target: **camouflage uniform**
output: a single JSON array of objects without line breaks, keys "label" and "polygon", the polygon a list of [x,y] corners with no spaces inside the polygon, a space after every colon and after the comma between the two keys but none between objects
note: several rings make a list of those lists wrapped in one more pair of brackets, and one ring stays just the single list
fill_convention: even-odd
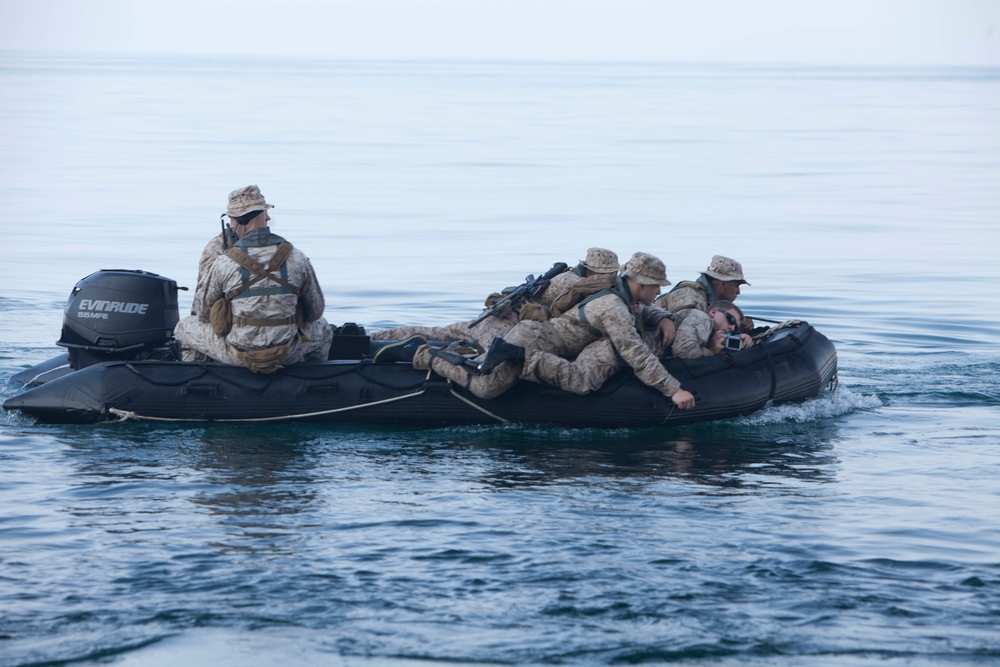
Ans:
[{"label": "camouflage uniform", "polygon": [[[294,248],[286,261],[288,282],[299,287],[300,294],[285,293],[232,299],[234,324],[226,338],[218,337],[208,319],[212,304],[228,292],[242,284],[241,266],[224,254],[213,262],[204,283],[195,294],[193,310],[200,314],[183,319],[175,328],[175,336],[182,345],[226,364],[243,365],[238,352],[268,349],[290,343],[283,365],[290,365],[307,358],[326,359],[332,339],[332,330],[324,318],[325,301],[309,259],[300,251]],[[238,245],[260,263],[266,264],[283,240],[265,227],[250,232]],[[300,332],[295,323],[273,326],[256,326],[238,323],[237,318],[260,319],[294,318],[297,304],[302,306],[304,324]],[[266,279],[256,285],[263,289],[280,287],[276,282]]]},{"label": "camouflage uniform", "polygon": [[[196,286],[196,293],[201,290],[208,275],[208,272],[215,259],[224,253],[226,248],[223,247],[223,233],[228,236],[227,242],[227,247],[232,247],[238,239],[234,235],[227,227],[227,230],[215,236],[207,243],[202,252],[199,261]],[[196,315],[197,313],[192,303],[191,315]]]},{"label": "camouflage uniform", "polygon": [[[586,394],[598,389],[625,365],[625,361],[617,351],[610,338],[603,337],[585,347],[572,361],[549,353],[537,353],[522,370],[522,377],[533,381],[552,385],[574,394]],[[666,350],[657,334],[657,327],[663,319],[674,319],[671,315],[659,307],[636,304],[641,317],[637,321],[643,325],[639,327],[640,336],[656,357],[661,356]],[[664,283],[669,284],[664,271],[662,277]]]},{"label": "camouflage uniform", "polygon": [[[288,282],[301,288],[299,296],[291,293],[270,294],[232,299],[234,325],[225,339],[215,333],[209,319],[212,304],[243,282],[242,268],[229,257],[221,256],[213,262],[204,281],[196,292],[192,310],[199,314],[184,319],[176,327],[175,336],[184,346],[227,364],[241,365],[240,351],[264,350],[289,343],[289,348],[282,363],[289,365],[307,358],[326,359],[332,339],[332,331],[322,315],[325,302],[308,257],[294,248],[285,263]],[[267,263],[283,239],[273,234],[265,227],[251,232],[238,244],[252,257],[263,264]],[[297,304],[301,305],[304,323],[301,332],[293,322],[281,325],[259,326],[239,323],[237,318],[260,319],[294,318]],[[262,289],[280,287],[276,282],[266,279],[256,285]]]},{"label": "camouflage uniform", "polygon": [[671,290],[657,299],[655,304],[673,313],[677,313],[692,308],[705,312],[709,310],[710,304],[719,298],[713,289],[711,279],[723,281],[737,281],[741,284],[751,285],[744,279],[741,263],[725,256],[715,255],[708,268],[702,272],[696,281],[681,281]]},{"label": "camouflage uniform", "polygon": [[[392,340],[403,339],[412,335],[420,335],[428,340],[441,341],[474,340],[483,348],[488,348],[494,337],[503,337],[521,321],[518,312],[511,308],[505,308],[498,314],[488,317],[471,328],[469,327],[476,320],[471,320],[438,327],[418,326],[405,326],[376,332],[370,337],[374,340]],[[539,297],[537,302],[544,306],[550,304],[552,300],[582,278],[575,270],[567,270],[553,278],[545,291]],[[481,316],[489,312],[489,308],[482,310]]]},{"label": "camouflage uniform", "polygon": [[716,328],[713,318],[700,310],[690,309],[676,315],[678,323],[676,336],[672,346],[673,354],[679,358],[692,359],[715,355],[707,346]]},{"label": "camouflage uniform", "polygon": [[[572,361],[549,353],[540,352],[527,359],[521,375],[522,379],[551,385],[575,394],[587,394],[600,388],[609,379],[624,367],[626,363],[609,337],[603,337],[586,346]],[[661,357],[667,350],[655,334],[660,319],[672,317],[657,306],[640,306],[643,321],[642,340],[657,358]]]},{"label": "camouflage uniform", "polygon": [[[440,327],[406,326],[376,332],[370,337],[374,340],[400,340],[413,335],[423,336],[426,340],[443,341],[474,340],[483,349],[488,348],[494,337],[504,337],[520,322],[523,314],[525,319],[547,320],[545,312],[555,299],[569,290],[589,272],[596,273],[613,273],[618,271],[618,257],[612,251],[600,248],[590,248],[585,258],[573,269],[554,276],[545,291],[533,302],[526,304],[528,308],[518,312],[509,307],[490,317],[469,328],[475,320],[456,323]],[[490,310],[487,306],[479,316],[485,315]],[[541,312],[532,306],[536,304],[541,306]],[[490,299],[497,299],[499,295],[491,295]],[[528,309],[535,310],[529,316]],[[488,306],[492,301],[487,299]]]},{"label": "camouflage uniform", "polygon": [[707,312],[709,304],[717,300],[708,276],[702,273],[696,281],[681,281],[672,290],[658,298],[655,304],[673,313],[677,313],[690,309],[696,309],[700,311]]},{"label": "camouflage uniform", "polygon": [[197,286],[201,285],[208,274],[208,271],[215,259],[224,253],[223,242],[223,234],[221,233],[212,238],[205,246],[202,252],[199,260],[197,278]]},{"label": "camouflage uniform", "polygon": [[[487,375],[472,375],[464,368],[430,356],[428,346],[421,347],[413,359],[416,368],[430,368],[481,398],[493,398],[501,394],[521,379],[552,384],[576,393],[586,393],[599,386],[618,369],[619,359],[633,368],[638,379],[669,397],[680,388],[679,382],[669,374],[640,333],[648,326],[655,327],[665,315],[662,310],[637,304],[628,294],[626,284],[620,281],[618,289],[599,295],[557,317],[545,322],[526,321],[519,324],[504,338],[506,342],[526,348],[523,364],[504,362]],[[563,357],[584,357],[580,364],[575,367]],[[662,268],[662,262],[642,253],[636,254],[655,260]]]},{"label": "camouflage uniform", "polygon": [[[293,247],[283,263],[271,270],[285,285],[268,278],[259,279],[233,259],[222,253],[222,233],[206,245],[200,260],[198,283],[190,316],[180,321],[174,331],[175,338],[185,349],[181,356],[186,361],[199,360],[203,355],[229,365],[245,365],[255,371],[270,372],[284,365],[291,365],[306,358],[327,359],[332,339],[332,330],[323,317],[325,301],[311,264],[306,256]],[[255,184],[230,192],[226,214],[238,225],[247,225],[250,230],[235,246],[265,267],[285,241],[262,225],[260,216],[274,206],[267,203]],[[217,334],[210,319],[212,306],[227,295],[233,324],[224,338]],[[288,285],[297,289],[297,295]]]}]

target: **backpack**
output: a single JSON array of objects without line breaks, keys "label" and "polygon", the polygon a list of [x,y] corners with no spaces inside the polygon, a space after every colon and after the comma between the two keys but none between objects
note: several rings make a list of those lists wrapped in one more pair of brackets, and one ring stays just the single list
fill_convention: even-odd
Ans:
[{"label": "backpack", "polygon": [[570,288],[554,299],[550,307],[550,317],[556,317],[568,311],[589,297],[604,291],[614,289],[617,284],[617,274],[595,274],[583,278],[577,282]]}]

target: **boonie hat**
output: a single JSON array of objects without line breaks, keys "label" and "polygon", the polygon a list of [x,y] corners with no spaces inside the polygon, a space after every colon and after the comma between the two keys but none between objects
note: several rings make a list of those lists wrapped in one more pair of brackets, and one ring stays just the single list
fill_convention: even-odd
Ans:
[{"label": "boonie hat", "polygon": [[584,267],[596,273],[605,274],[615,273],[619,271],[620,266],[617,254],[610,250],[602,248],[589,248],[585,259],[578,262]]},{"label": "boonie hat", "polygon": [[266,202],[257,185],[251,185],[232,191],[229,195],[229,201],[227,210],[225,214],[231,217],[238,217],[253,211],[262,211],[275,207]]},{"label": "boonie hat", "polygon": [[735,260],[724,256],[714,255],[708,268],[702,273],[718,280],[727,282],[732,281],[737,281],[742,284],[751,285],[744,278],[741,264]]},{"label": "boonie hat", "polygon": [[667,277],[664,263],[656,257],[642,252],[636,252],[622,268],[622,276],[633,280],[640,284],[665,286],[671,284]]}]

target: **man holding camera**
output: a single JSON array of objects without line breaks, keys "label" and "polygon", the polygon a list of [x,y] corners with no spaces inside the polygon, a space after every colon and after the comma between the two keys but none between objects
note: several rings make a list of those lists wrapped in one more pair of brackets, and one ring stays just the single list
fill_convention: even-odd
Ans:
[{"label": "man holding camera", "polygon": [[729,300],[716,300],[709,307],[707,313],[697,309],[691,308],[675,314],[675,318],[680,320],[672,348],[673,354],[679,358],[690,359],[723,354],[727,351],[733,351],[752,347],[753,341],[749,334],[743,333],[735,334],[744,316],[741,310]]}]

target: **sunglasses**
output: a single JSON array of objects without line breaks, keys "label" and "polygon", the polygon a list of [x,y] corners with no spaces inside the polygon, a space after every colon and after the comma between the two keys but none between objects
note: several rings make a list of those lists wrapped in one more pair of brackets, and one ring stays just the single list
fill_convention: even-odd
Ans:
[{"label": "sunglasses", "polygon": [[717,311],[721,313],[725,316],[726,321],[732,326],[737,329],[739,328],[738,322],[734,316],[729,312],[721,309]]}]

